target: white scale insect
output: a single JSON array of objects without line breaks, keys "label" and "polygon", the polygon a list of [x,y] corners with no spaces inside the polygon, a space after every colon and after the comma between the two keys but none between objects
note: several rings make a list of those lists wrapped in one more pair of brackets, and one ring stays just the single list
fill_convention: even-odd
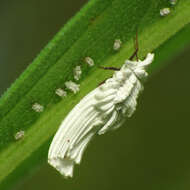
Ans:
[{"label": "white scale insect", "polygon": [[160,15],[163,16],[168,16],[166,15],[170,14],[170,8],[164,8],[160,10]]},{"label": "white scale insect", "polygon": [[25,133],[22,129],[21,131],[18,131],[14,136],[15,140],[17,140],[17,141],[23,138],[24,138]]},{"label": "white scale insect", "polygon": [[[73,172],[74,164],[79,164],[81,160],[83,153],[89,142],[95,134],[104,134],[105,132],[119,128],[125,121],[127,117],[131,117],[136,109],[138,94],[143,90],[143,86],[142,82],[146,79],[148,75],[146,71],[147,66],[152,63],[154,58],[154,54],[148,53],[146,58],[142,61],[139,60],[137,61],[126,60],[123,66],[119,69],[111,67],[103,69],[111,69],[116,70],[112,78],[107,79],[105,82],[84,97],[71,111],[63,121],[60,126],[50,146],[48,157],[49,164],[56,168],[60,173],[66,177],[73,177]],[[137,49],[132,57],[137,56]]]},{"label": "white scale insect", "polygon": [[178,0],[170,0],[170,4],[172,5],[176,5],[177,1]]}]

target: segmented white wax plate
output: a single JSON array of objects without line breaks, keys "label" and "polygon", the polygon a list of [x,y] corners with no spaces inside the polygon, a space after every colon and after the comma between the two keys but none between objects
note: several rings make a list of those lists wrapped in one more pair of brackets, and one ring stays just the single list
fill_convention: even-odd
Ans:
[{"label": "segmented white wax plate", "polygon": [[81,160],[83,153],[89,142],[95,134],[103,134],[110,130],[116,129],[121,126],[127,117],[131,117],[136,109],[138,95],[143,89],[143,82],[147,77],[146,67],[151,64],[154,58],[154,54],[149,53],[146,58],[142,61],[134,61],[126,60],[124,64],[119,71],[115,71],[115,72],[112,78],[106,80],[105,83],[95,89],[84,97],[71,111],[63,121],[60,126],[52,142],[49,150],[48,159],[49,164],[56,168],[60,173],[66,177],[70,176],[71,178],[73,175],[73,170],[74,164],[79,164]]}]

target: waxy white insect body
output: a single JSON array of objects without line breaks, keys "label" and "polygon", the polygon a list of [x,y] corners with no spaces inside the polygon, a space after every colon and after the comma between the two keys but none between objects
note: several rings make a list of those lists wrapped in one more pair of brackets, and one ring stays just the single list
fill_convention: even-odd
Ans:
[{"label": "waxy white insect body", "polygon": [[55,92],[58,96],[63,97],[67,96],[67,92],[60,88],[59,88],[55,90]]},{"label": "waxy white insect body", "polygon": [[20,131],[18,131],[14,136],[15,140],[19,140],[23,138],[25,134],[26,133],[22,130]]},{"label": "waxy white insect body", "polygon": [[147,78],[148,75],[146,71],[147,66],[153,62],[154,54],[149,53],[144,61],[134,61],[126,60],[124,65],[122,66],[120,70],[115,72],[112,78],[107,79],[104,83],[85,96],[71,111],[64,120],[61,124],[52,142],[49,150],[48,159],[49,164],[56,168],[60,173],[66,177],[72,177],[74,164],[79,164],[81,160],[83,153],[89,142],[95,134],[103,134],[110,130],[116,129],[121,126],[127,117],[131,117],[134,112],[136,108],[138,95],[143,90],[143,86],[142,81]]},{"label": "waxy white insect body", "polygon": [[68,81],[66,82],[65,83],[66,88],[67,88],[75,94],[80,90],[79,86],[80,88],[80,85],[75,83],[72,81]]},{"label": "waxy white insect body", "polygon": [[170,4],[172,5],[176,5],[177,1],[178,0],[170,0]]},{"label": "waxy white insect body", "polygon": [[79,80],[81,76],[82,72],[81,67],[80,66],[76,66],[73,71],[74,75],[74,79],[77,80]]},{"label": "waxy white insect body", "polygon": [[32,106],[32,108],[35,112],[39,112],[39,113],[44,111],[44,106],[42,106],[42,105],[38,103],[34,103]]},{"label": "waxy white insect body", "polygon": [[160,15],[163,16],[168,16],[166,15],[170,14],[170,8],[164,8],[160,10]]},{"label": "waxy white insect body", "polygon": [[94,60],[90,57],[85,57],[85,61],[90,67],[94,66]]},{"label": "waxy white insect body", "polygon": [[113,49],[116,51],[120,49],[122,44],[122,41],[120,39],[116,39],[114,42]]}]

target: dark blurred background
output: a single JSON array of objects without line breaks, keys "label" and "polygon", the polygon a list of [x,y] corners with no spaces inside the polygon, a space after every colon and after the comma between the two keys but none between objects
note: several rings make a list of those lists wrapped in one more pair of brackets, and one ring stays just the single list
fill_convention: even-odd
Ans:
[{"label": "dark blurred background", "polygon": [[[24,180],[22,184],[13,190],[39,190],[43,189],[50,190],[57,190],[62,189],[71,190],[75,189],[80,190],[113,190],[117,189],[144,190],[190,190],[190,151],[189,153],[190,142],[189,113],[190,103],[189,99],[190,95],[189,75],[190,69],[190,46],[181,54],[176,57],[171,63],[158,73],[152,77],[146,84],[144,92],[140,98],[138,108],[134,116],[121,128],[117,131],[96,137],[91,143],[84,155],[81,166],[75,167],[74,179],[66,180],[61,176],[52,168],[46,164],[27,180]],[[4,1],[0,0],[0,7],[0,94],[2,94],[27,66],[39,52],[71,16],[80,9],[87,0],[74,0],[66,1],[56,0],[52,1],[48,0],[30,0]]]},{"label": "dark blurred background", "polygon": [[70,18],[80,9],[87,0],[71,0],[67,1],[61,0],[16,0],[0,0],[0,73],[0,95],[9,86],[32,61],[40,51],[68,20]]}]

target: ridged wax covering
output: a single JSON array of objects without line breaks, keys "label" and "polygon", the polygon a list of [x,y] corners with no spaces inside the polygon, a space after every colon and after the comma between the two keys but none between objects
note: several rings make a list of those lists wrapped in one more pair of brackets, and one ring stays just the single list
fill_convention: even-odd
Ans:
[{"label": "ridged wax covering", "polygon": [[136,109],[138,95],[143,89],[142,82],[146,79],[148,75],[146,71],[147,66],[153,62],[154,54],[149,53],[144,61],[132,61],[126,60],[124,65],[121,67],[120,71],[115,72],[112,78],[106,80],[105,83],[95,89],[84,97],[71,111],[63,121],[60,126],[52,142],[49,150],[48,159],[49,164],[56,168],[60,173],[66,177],[70,176],[71,178],[73,175],[73,170],[74,164],[79,164],[81,160],[84,151],[89,142],[95,134],[103,134],[110,130],[116,129],[121,126],[127,117],[131,117]]}]

